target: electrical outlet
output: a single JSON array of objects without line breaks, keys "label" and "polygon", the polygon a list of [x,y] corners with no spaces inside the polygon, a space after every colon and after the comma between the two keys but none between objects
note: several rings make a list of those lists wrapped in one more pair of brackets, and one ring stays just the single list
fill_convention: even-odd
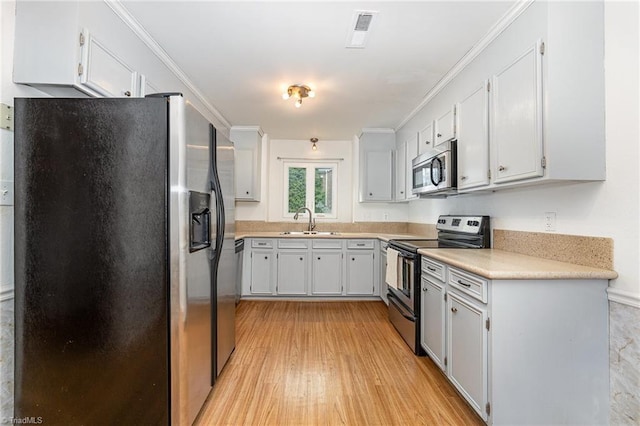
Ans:
[{"label": "electrical outlet", "polygon": [[14,205],[14,190],[13,186],[14,186],[12,181],[0,181],[0,205],[4,205],[9,206]]},{"label": "electrical outlet", "polygon": [[545,212],[544,215],[544,227],[545,231],[549,232],[553,232],[556,231],[556,212]]},{"label": "electrical outlet", "polygon": [[383,215],[383,217],[384,221],[388,221],[389,217],[389,214],[385,212]]}]

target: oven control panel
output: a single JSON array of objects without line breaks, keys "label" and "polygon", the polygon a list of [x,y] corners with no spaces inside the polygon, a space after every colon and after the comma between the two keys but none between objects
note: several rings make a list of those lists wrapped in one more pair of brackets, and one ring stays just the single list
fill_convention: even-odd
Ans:
[{"label": "oven control panel", "polygon": [[451,231],[477,235],[483,232],[485,225],[488,220],[488,216],[462,216],[444,215],[439,217],[436,226],[438,230],[445,231]]}]

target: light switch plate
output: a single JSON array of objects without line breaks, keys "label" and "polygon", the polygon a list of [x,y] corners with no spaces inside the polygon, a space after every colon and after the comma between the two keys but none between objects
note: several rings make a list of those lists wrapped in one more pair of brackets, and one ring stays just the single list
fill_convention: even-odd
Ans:
[{"label": "light switch plate", "polygon": [[14,181],[0,181],[0,205],[10,206],[14,205]]},{"label": "light switch plate", "polygon": [[14,130],[14,108],[6,104],[2,103],[0,105],[0,128],[6,129],[12,131]]}]

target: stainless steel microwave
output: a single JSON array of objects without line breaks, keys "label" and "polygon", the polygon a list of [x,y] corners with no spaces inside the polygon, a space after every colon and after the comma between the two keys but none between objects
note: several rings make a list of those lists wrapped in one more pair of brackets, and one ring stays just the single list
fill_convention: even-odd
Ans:
[{"label": "stainless steel microwave", "polygon": [[427,194],[448,195],[457,193],[457,158],[456,141],[450,141],[418,156],[412,160],[412,193],[418,195],[423,196]]}]

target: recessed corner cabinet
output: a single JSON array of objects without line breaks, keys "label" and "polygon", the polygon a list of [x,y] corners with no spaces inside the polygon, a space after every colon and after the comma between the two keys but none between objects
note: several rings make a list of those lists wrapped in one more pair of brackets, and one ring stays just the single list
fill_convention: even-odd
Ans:
[{"label": "recessed corner cabinet", "polygon": [[263,132],[261,128],[257,126],[233,126],[230,131],[230,138],[233,143],[235,148],[235,165],[236,195],[235,197],[237,201],[260,201],[261,197],[261,175],[262,153],[262,144]]},{"label": "recessed corner cabinet", "polygon": [[[70,96],[139,97],[144,86],[144,75],[137,71],[123,58],[125,52],[117,52],[114,47],[110,46],[111,40],[107,34],[96,35],[83,26],[95,24],[92,20],[95,16],[85,13],[81,2],[18,2],[16,9],[15,49],[13,82],[30,85],[54,96]],[[108,16],[118,25],[125,26],[114,16]],[[131,50],[127,56],[135,57]]]},{"label": "recessed corner cabinet", "polygon": [[391,129],[363,129],[359,142],[360,164],[359,197],[359,202],[384,202],[393,201],[394,189],[394,152],[396,148],[395,132]]}]

